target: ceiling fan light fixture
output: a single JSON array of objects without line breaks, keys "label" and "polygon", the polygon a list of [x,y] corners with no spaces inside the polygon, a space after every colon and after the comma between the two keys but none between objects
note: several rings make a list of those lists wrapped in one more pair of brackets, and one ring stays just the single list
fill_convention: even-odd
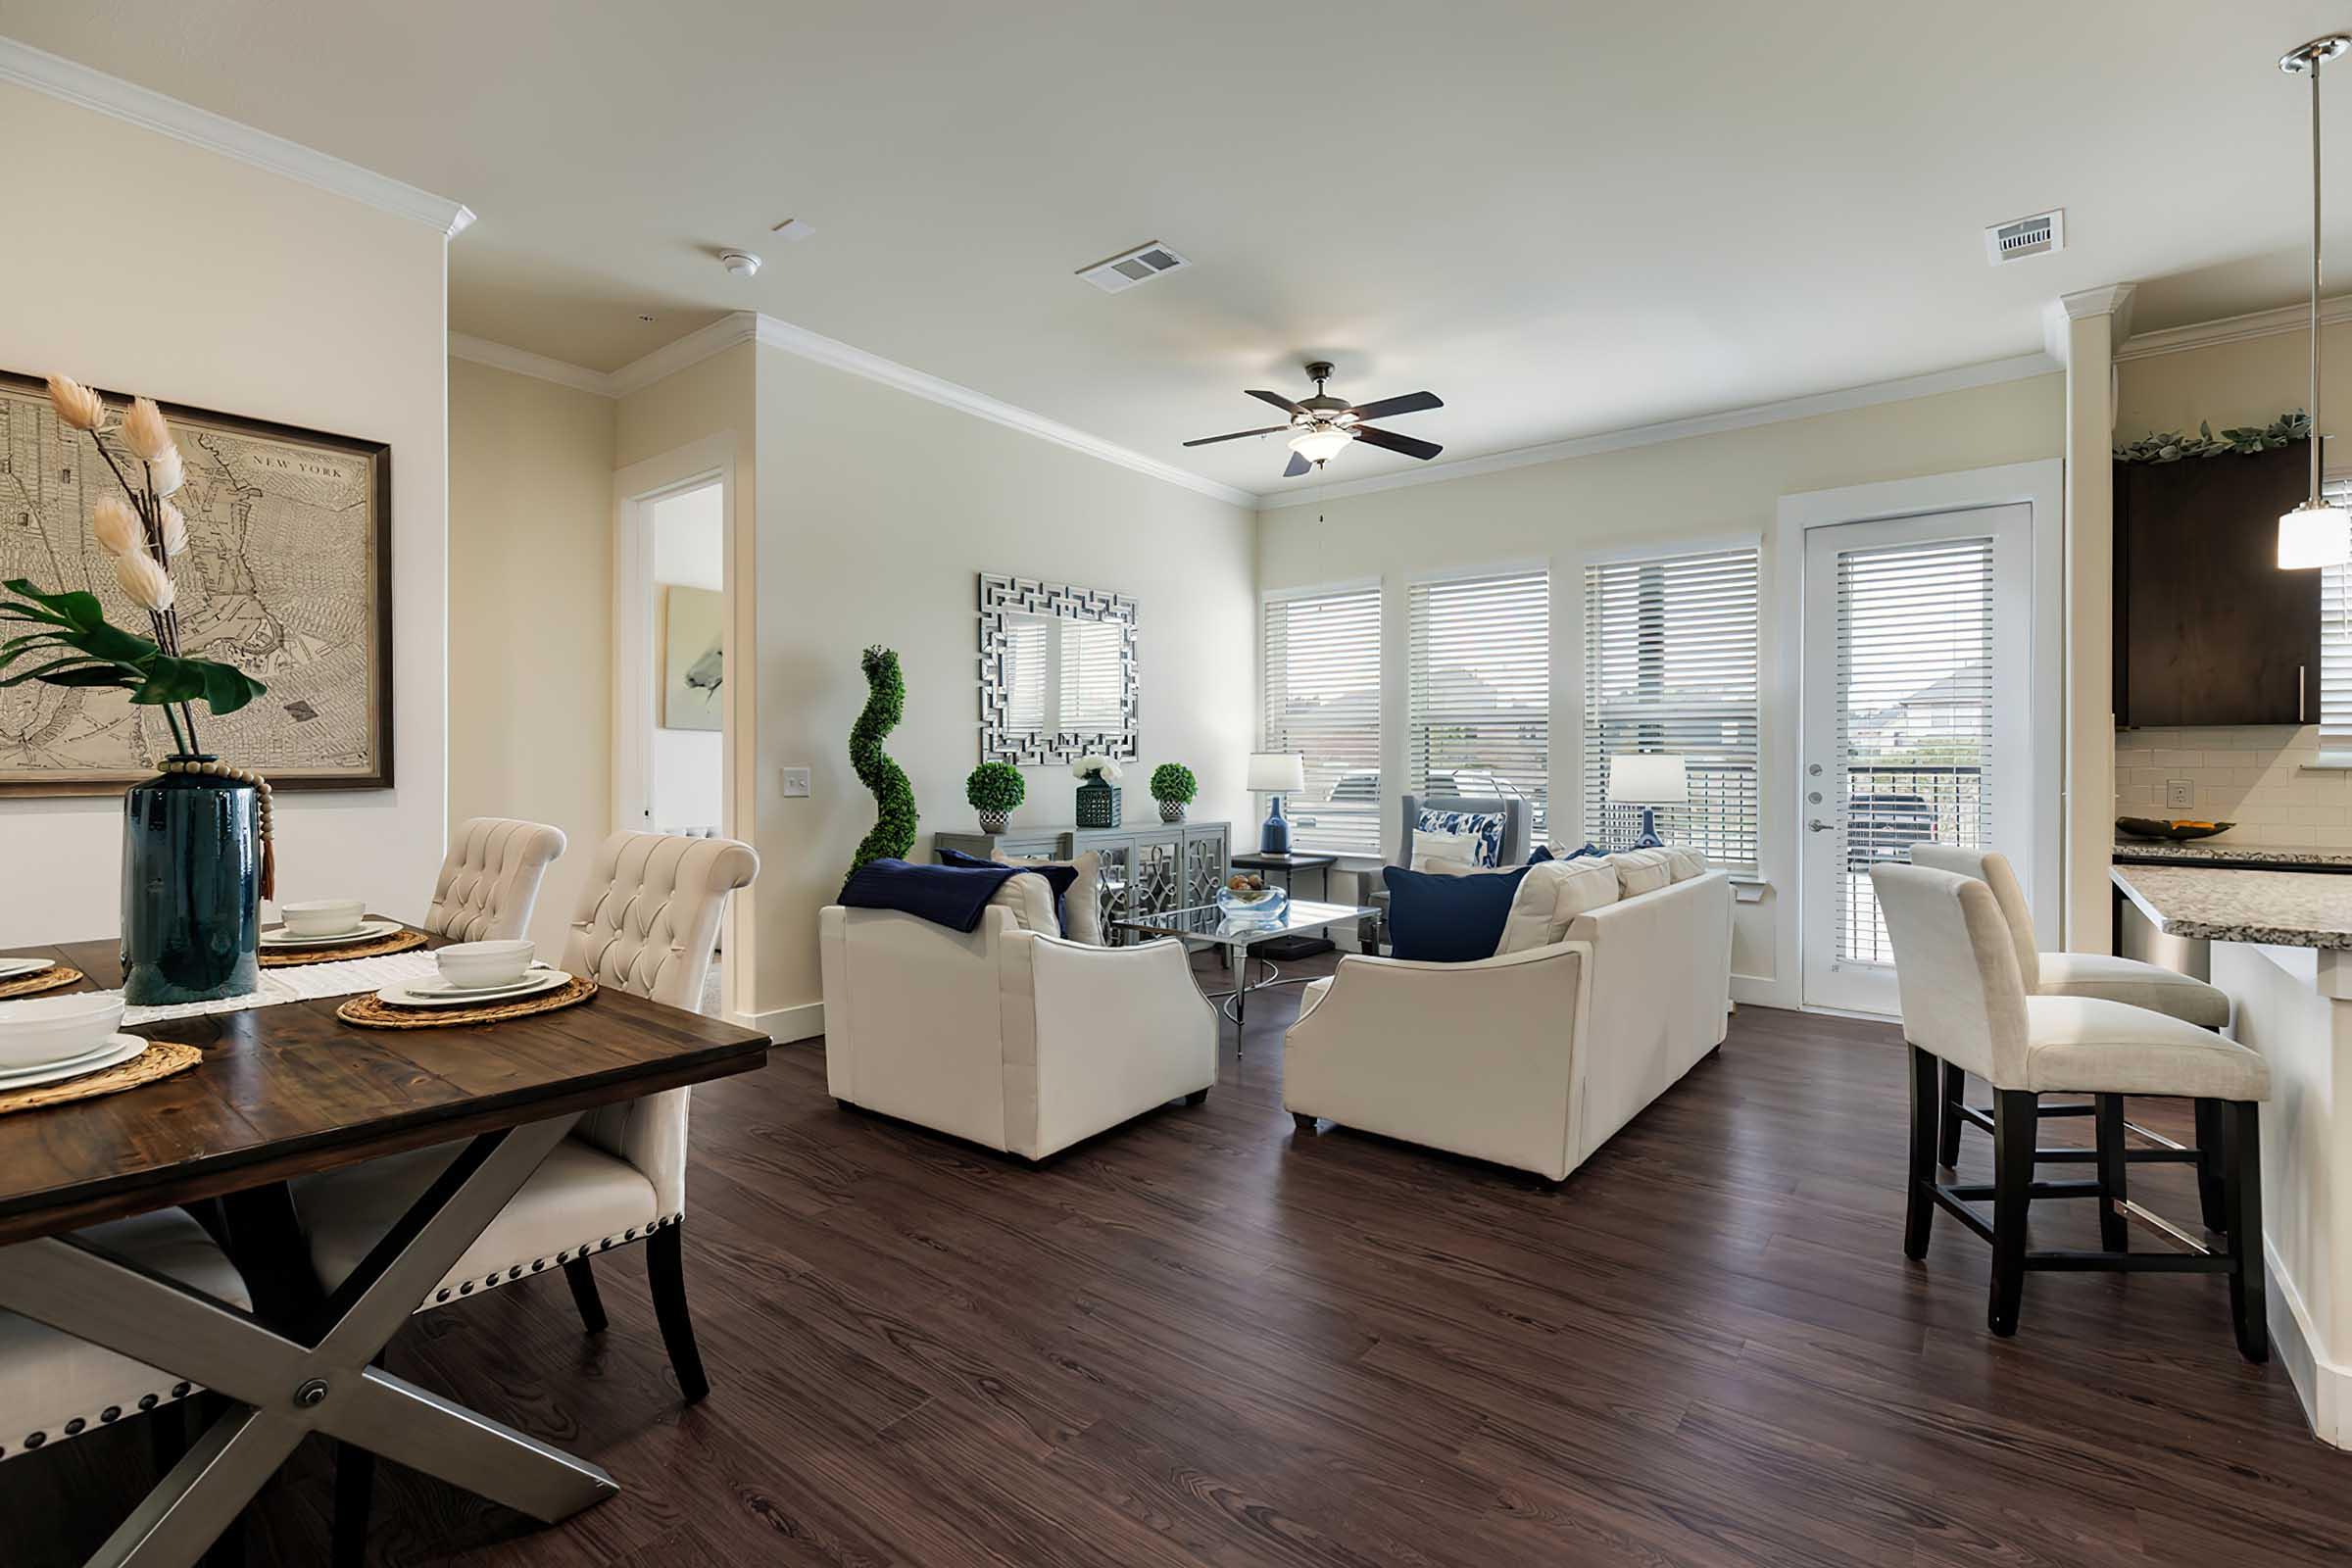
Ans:
[{"label": "ceiling fan light fixture", "polygon": [[1317,422],[1292,438],[1288,444],[1290,449],[1310,463],[1324,463],[1353,441],[1353,433],[1344,426]]}]

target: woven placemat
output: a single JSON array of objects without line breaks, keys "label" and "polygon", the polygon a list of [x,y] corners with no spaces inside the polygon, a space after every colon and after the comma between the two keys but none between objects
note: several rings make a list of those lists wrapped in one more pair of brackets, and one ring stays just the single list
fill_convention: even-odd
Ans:
[{"label": "woven placemat", "polygon": [[196,1066],[202,1058],[198,1048],[177,1043],[154,1042],[139,1055],[122,1063],[77,1077],[13,1091],[0,1091],[0,1114],[57,1105],[107,1095],[152,1083]]},{"label": "woven placemat", "polygon": [[406,1029],[471,1026],[545,1013],[573,1005],[592,998],[599,988],[595,981],[574,976],[566,985],[542,995],[470,1008],[422,1008],[394,1006],[382,1003],[375,993],[353,998],[337,1008],[337,1016],[345,1022],[364,1027]]},{"label": "woven placemat", "polygon": [[428,939],[424,934],[414,931],[402,931],[392,935],[345,947],[262,952],[258,959],[262,967],[299,966],[398,954],[422,946]]},{"label": "woven placemat", "polygon": [[0,983],[0,1000],[44,993],[81,981],[84,977],[80,971],[68,966],[58,965],[46,970],[35,972]]}]

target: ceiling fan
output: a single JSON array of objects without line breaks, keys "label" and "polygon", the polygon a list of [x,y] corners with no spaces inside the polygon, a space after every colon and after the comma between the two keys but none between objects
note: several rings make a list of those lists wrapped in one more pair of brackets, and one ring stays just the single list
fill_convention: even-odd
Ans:
[{"label": "ceiling fan", "polygon": [[1321,466],[1353,440],[1424,460],[1435,458],[1443,449],[1441,445],[1370,426],[1365,420],[1445,407],[1434,393],[1423,391],[1379,400],[1358,406],[1325,393],[1323,383],[1334,374],[1330,362],[1310,362],[1304,367],[1306,375],[1316,383],[1316,395],[1298,402],[1268,390],[1250,389],[1246,394],[1277,407],[1291,416],[1287,423],[1184,442],[1187,448],[1286,431],[1293,433],[1289,445],[1292,455],[1282,476],[1296,477]]}]

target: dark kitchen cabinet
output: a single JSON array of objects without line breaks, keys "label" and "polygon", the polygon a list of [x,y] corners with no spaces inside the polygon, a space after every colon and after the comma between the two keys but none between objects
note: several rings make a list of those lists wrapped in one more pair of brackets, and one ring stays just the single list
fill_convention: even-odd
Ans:
[{"label": "dark kitchen cabinet", "polygon": [[2114,472],[2114,709],[2119,726],[2287,725],[2318,722],[2320,684],[2320,572],[2280,570],[2276,564],[2277,518],[2308,494],[2308,448],[2297,443],[2262,454],[2189,459],[2170,464],[2115,464]]}]

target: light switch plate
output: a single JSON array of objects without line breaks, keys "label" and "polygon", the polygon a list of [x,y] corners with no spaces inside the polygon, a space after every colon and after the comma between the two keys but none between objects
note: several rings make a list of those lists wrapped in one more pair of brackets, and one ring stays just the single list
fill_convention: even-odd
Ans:
[{"label": "light switch plate", "polygon": [[811,769],[805,766],[789,766],[782,769],[782,795],[787,798],[806,798],[811,795]]},{"label": "light switch plate", "polygon": [[2165,803],[2168,808],[2194,808],[2194,781],[2182,779],[2168,779],[2165,786]]}]

